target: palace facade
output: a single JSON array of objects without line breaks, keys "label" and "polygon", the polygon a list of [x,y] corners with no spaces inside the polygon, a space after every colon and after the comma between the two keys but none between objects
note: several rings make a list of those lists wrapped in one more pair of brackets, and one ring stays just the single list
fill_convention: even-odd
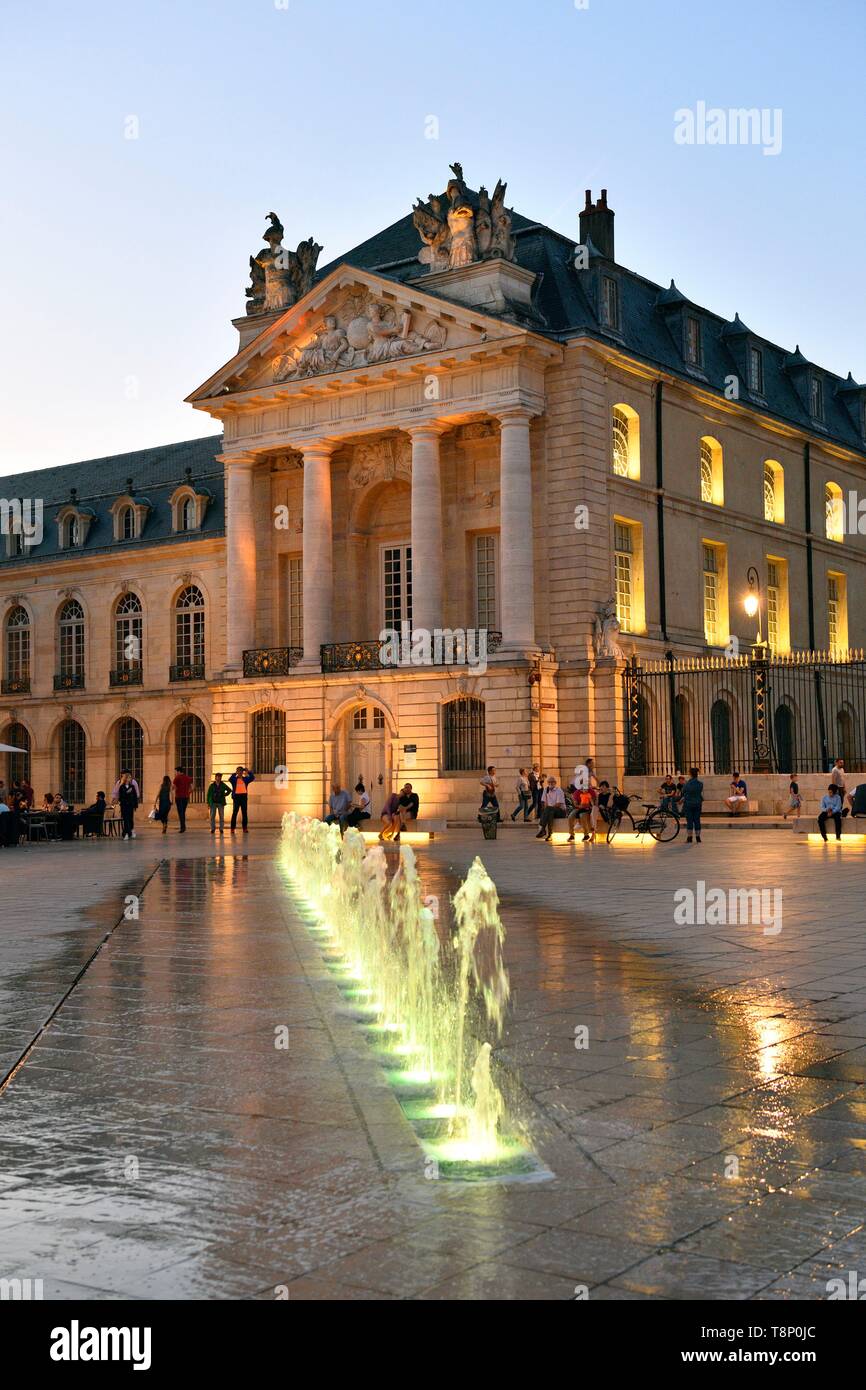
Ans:
[{"label": "palace facade", "polygon": [[[739,693],[723,667],[761,657],[821,651],[837,664],[866,643],[866,540],[852,519],[866,487],[866,389],[763,339],[760,335],[622,267],[615,258],[613,210],[588,194],[578,242],[505,208],[503,188],[473,191],[457,166],[445,192],[320,270],[313,238],[289,253],[274,215],[252,271],[236,354],[187,399],[221,424],[223,435],[1,479],[6,533],[0,567],[2,666],[1,740],[28,750],[0,763],[8,781],[27,767],[37,792],[60,789],[78,804],[111,787],[121,766],[133,766],[148,798],[177,762],[193,771],[199,797],[214,768],[253,767],[260,819],[275,819],[288,807],[319,813],[332,780],[351,785],[363,774],[377,808],[390,788],[411,780],[429,817],[474,816],[480,770],[494,763],[506,785],[532,762],[562,777],[588,752],[611,781],[656,768],[634,754],[657,695],[623,674],[672,655],[722,672],[688,747],[724,775],[724,725],[737,726]],[[850,710],[829,710],[828,747],[844,732],[860,755],[864,712],[856,680]],[[431,633],[418,660],[383,661],[383,631]],[[31,539],[15,527],[16,503],[41,505],[43,536]],[[777,752],[754,773],[788,771]],[[793,749],[803,710],[786,714]],[[757,596],[759,630],[744,601]]]}]

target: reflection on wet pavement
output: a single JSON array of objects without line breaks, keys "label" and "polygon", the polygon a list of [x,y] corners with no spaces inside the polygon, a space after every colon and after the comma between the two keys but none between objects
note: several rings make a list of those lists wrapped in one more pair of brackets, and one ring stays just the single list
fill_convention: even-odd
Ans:
[{"label": "reflection on wet pavement", "polygon": [[[845,864],[834,879],[834,912],[813,921],[814,884],[781,835],[748,835],[751,876],[785,883],[785,926],[775,939],[752,927],[674,926],[670,894],[695,871],[677,848],[617,864],[615,892],[603,853],[580,856],[506,836],[482,849],[503,901],[514,1004],[497,1061],[554,1179],[544,1184],[474,1186],[427,1180],[422,1150],[280,881],[273,837],[256,836],[250,853],[213,857],[205,842],[159,865],[144,845],[124,860],[108,849],[98,879],[80,857],[64,857],[65,893],[87,912],[39,910],[41,881],[28,885],[37,927],[5,921],[0,1037],[10,1066],[59,1001],[107,931],[115,928],[0,1097],[0,1276],[43,1278],[46,1297],[275,1298],[284,1287],[293,1298],[574,1298],[580,1285],[594,1298],[822,1298],[834,1273],[862,1268],[866,1251],[866,973],[859,868]],[[453,834],[418,854],[426,891],[445,897],[481,846],[474,835]],[[709,846],[700,871],[736,881],[735,845]],[[124,897],[145,885],[138,920],[122,919]]]}]

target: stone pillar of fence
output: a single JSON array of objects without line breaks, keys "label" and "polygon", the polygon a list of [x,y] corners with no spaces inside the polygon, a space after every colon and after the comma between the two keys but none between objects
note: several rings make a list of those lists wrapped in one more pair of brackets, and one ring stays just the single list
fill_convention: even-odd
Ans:
[{"label": "stone pillar of fence", "polygon": [[591,675],[591,691],[594,709],[594,747],[591,751],[599,778],[605,778],[612,784],[622,785],[625,774],[626,752],[624,695],[622,674],[626,666],[626,661],[601,656],[595,663]]}]

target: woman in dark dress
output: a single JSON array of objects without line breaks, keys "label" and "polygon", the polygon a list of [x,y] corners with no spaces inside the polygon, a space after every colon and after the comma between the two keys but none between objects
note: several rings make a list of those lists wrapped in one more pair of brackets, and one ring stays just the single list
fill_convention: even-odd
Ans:
[{"label": "woman in dark dress", "polygon": [[172,786],[171,779],[167,774],[162,780],[155,802],[156,819],[162,823],[162,834],[167,833],[167,823],[172,804]]}]

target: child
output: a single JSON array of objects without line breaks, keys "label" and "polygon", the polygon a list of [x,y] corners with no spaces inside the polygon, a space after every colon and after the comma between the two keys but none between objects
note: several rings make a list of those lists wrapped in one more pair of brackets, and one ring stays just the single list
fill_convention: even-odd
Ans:
[{"label": "child", "polygon": [[783,819],[787,819],[789,814],[793,814],[793,828],[796,833],[799,825],[800,812],[802,804],[802,798],[799,789],[798,783],[792,776],[789,787],[789,802],[788,807],[784,813]]}]

